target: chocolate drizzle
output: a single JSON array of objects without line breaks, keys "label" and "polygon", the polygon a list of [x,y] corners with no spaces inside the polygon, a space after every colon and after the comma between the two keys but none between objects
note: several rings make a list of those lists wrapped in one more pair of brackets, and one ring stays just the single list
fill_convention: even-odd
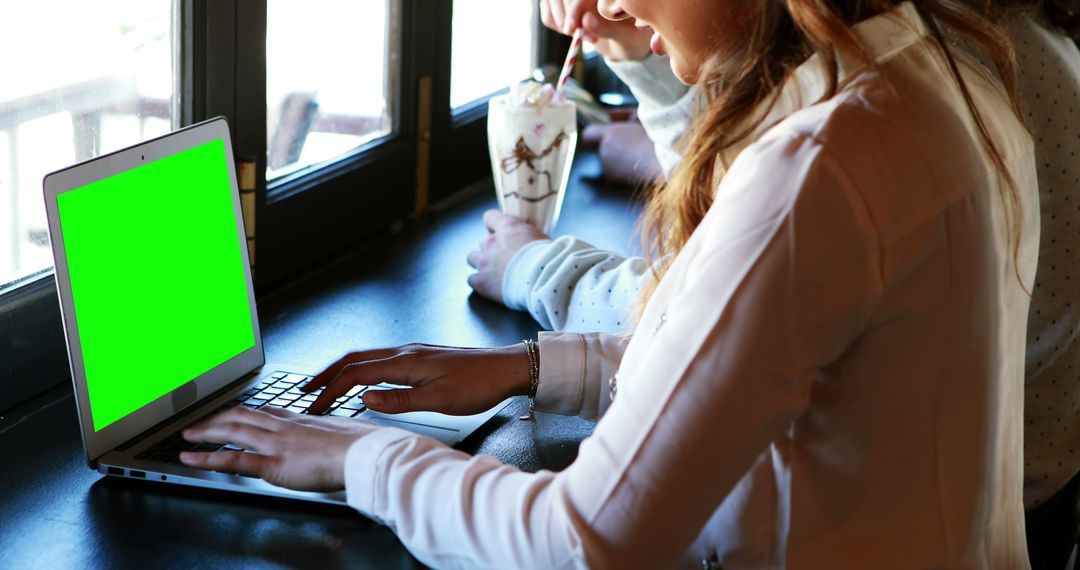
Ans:
[{"label": "chocolate drizzle", "polygon": [[502,194],[506,198],[515,197],[521,200],[533,203],[542,201],[557,194],[554,190],[550,190],[542,196],[536,197],[530,197],[521,195],[519,192],[515,191]]},{"label": "chocolate drizzle", "polygon": [[[525,142],[523,137],[519,137],[510,155],[501,161],[501,169],[506,174],[512,173],[524,165],[530,170],[547,179],[547,192],[540,197],[526,197],[515,191],[503,194],[505,198],[513,197],[530,202],[539,202],[557,194],[553,184],[551,173],[547,170],[538,170],[535,164],[536,161],[549,155],[561,146],[568,138],[566,131],[561,131],[547,147],[539,154],[532,150]],[[530,178],[530,182],[534,179]]]}]

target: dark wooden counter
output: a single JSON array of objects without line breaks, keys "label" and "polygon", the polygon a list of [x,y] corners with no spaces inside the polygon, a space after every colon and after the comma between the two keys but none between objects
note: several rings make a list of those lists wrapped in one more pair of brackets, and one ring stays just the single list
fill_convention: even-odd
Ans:
[{"label": "dark wooden counter", "polygon": [[[419,566],[389,530],[346,508],[102,477],[86,466],[69,389],[54,392],[0,419],[0,568],[144,568],[299,567],[408,568]],[[455,203],[445,205],[422,222],[409,223],[316,270],[260,301],[259,309],[268,362],[299,371],[315,372],[349,350],[421,342],[468,346],[489,346],[513,343],[536,334],[537,324],[526,314],[513,312],[472,295],[465,278],[472,272],[464,259],[486,234],[480,219],[483,211],[495,205],[493,188],[487,182],[464,192]],[[470,452],[488,454],[526,470],[561,469],[574,459],[579,441],[590,433],[593,424],[579,419],[540,414],[536,422],[516,421],[525,404],[519,399],[458,447]],[[638,251],[631,231],[637,212],[625,190],[607,188],[593,181],[599,167],[591,154],[582,154],[577,162],[557,234],[572,233],[601,246],[623,251]]]}]

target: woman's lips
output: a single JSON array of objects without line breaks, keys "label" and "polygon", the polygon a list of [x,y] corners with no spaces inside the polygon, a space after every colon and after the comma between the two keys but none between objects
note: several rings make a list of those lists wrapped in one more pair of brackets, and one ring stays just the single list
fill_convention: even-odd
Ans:
[{"label": "woman's lips", "polygon": [[634,22],[635,27],[643,32],[652,32],[650,43],[650,48],[653,53],[659,55],[666,55],[664,48],[662,39],[658,33],[649,24],[636,20]]},{"label": "woman's lips", "polygon": [[662,39],[659,33],[654,32],[650,42],[650,46],[651,50],[654,54],[662,56],[665,55],[663,43]]}]

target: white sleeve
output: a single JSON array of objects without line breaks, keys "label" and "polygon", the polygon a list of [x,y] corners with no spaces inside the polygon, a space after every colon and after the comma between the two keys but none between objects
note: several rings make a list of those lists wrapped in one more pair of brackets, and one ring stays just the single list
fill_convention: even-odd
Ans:
[{"label": "white sleeve", "polygon": [[681,162],[683,154],[679,143],[689,128],[698,112],[698,87],[687,87],[677,79],[670,67],[669,57],[651,54],[643,61],[605,61],[609,67],[630,89],[638,101],[638,116],[646,132],[655,145],[655,152],[665,175],[669,177],[674,168]]},{"label": "white sleeve", "polygon": [[504,303],[508,308],[528,311],[543,328],[556,331],[621,333],[629,330],[628,316],[633,309],[649,269],[643,258],[628,258],[597,248],[582,240],[567,235],[554,240],[540,240],[530,243],[515,254],[508,265],[503,279],[502,292]]},{"label": "white sleeve", "polygon": [[492,456],[471,456],[448,447],[429,437],[421,436],[396,428],[382,428],[359,439],[350,447],[346,457],[345,472],[348,504],[362,513],[390,527],[410,552],[423,563],[434,568],[492,569],[497,568],[585,568],[584,559],[565,508],[560,508],[554,473],[547,471],[530,474],[502,464]]},{"label": "white sleeve", "polygon": [[626,335],[557,333],[539,333],[540,355],[540,381],[537,392],[536,410],[567,415],[578,415],[587,419],[596,419],[604,414],[611,402],[609,381],[617,369],[630,338]]},{"label": "white sleeve", "polygon": [[[663,307],[650,306],[621,362],[618,394],[591,437],[583,442],[576,461],[563,472],[527,474],[485,456],[470,457],[423,437],[379,431],[355,441],[349,452],[345,476],[350,505],[391,525],[409,550],[427,565],[448,568],[673,567],[711,515],[759,455],[805,411],[812,386],[821,369],[839,357],[863,331],[880,295],[879,240],[859,201],[829,160],[818,160],[814,143],[785,140],[778,150],[790,164],[778,163],[776,155],[756,156],[737,174],[738,160],[727,179],[742,182],[733,195],[781,197],[735,200],[711,211],[695,235],[707,245],[673,263],[672,273],[683,267],[683,278],[667,283]],[[789,184],[803,190],[792,194]]]}]

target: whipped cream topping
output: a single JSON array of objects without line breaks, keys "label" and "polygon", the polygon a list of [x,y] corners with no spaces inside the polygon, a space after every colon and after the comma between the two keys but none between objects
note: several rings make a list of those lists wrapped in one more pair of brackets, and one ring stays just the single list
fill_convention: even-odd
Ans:
[{"label": "whipped cream topping", "polygon": [[563,107],[566,103],[565,92],[557,91],[552,84],[544,84],[531,80],[526,80],[512,86],[510,98],[514,105],[521,107],[541,108],[546,107]]}]

